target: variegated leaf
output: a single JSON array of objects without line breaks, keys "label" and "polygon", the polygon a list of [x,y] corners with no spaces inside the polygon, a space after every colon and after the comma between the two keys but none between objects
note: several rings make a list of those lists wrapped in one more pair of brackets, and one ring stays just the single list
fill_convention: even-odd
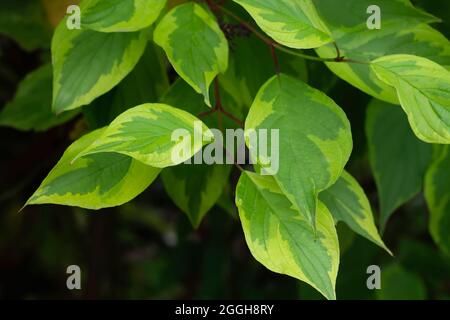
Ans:
[{"label": "variegated leaf", "polygon": [[242,6],[253,18],[262,30],[279,43],[289,47],[302,49],[319,47],[327,43],[332,41],[329,31],[318,15],[312,0],[233,0]]},{"label": "variegated leaf", "polygon": [[168,0],[83,0],[80,4],[80,8],[82,13],[81,18],[81,27],[103,32],[129,32],[141,30],[153,24],[165,6]]},{"label": "variegated leaf", "polygon": [[96,98],[112,89],[134,68],[144,51],[149,37],[148,30],[125,33],[105,33],[88,30],[68,30],[63,19],[56,30],[52,42],[52,60],[54,69],[53,100],[53,110],[57,113],[89,104]]},{"label": "variegated leaf", "polygon": [[82,137],[70,146],[56,165],[28,201],[27,205],[48,203],[75,206],[90,209],[96,209],[117,206],[130,201],[149,186],[159,173],[160,169],[147,166],[125,155],[114,153],[105,153],[90,155],[72,164],[71,162],[75,156],[101,136],[105,129],[99,129]]},{"label": "variegated leaf", "polygon": [[379,78],[396,89],[400,103],[403,109],[407,114],[410,125],[417,137],[426,142],[450,144],[450,71],[430,60],[421,57],[410,55],[391,55],[376,59],[372,62],[371,67]]},{"label": "variegated leaf", "polygon": [[291,276],[311,285],[329,299],[335,299],[335,284],[339,263],[339,246],[336,231],[332,217],[325,205],[319,202],[317,213],[317,227],[315,231],[283,193],[272,176],[262,176],[249,172],[243,172],[238,183],[236,194],[236,203],[248,247],[255,258],[271,271]]},{"label": "variegated leaf", "polygon": [[78,155],[74,161],[81,157],[106,152],[114,152],[126,155],[153,167],[162,168],[179,164],[190,158],[201,149],[203,145],[213,140],[213,134],[201,121],[187,112],[164,104],[144,104],[127,110],[116,118],[106,129],[100,137]]},{"label": "variegated leaf", "polygon": [[334,185],[319,194],[319,198],[327,207],[334,218],[336,222],[341,221],[345,222],[352,230],[376,244],[391,254],[390,250],[386,246],[381,238],[375,225],[372,210],[368,199],[364,191],[355,178],[345,171]]},{"label": "variegated leaf", "polygon": [[[352,150],[352,139],[349,121],[339,106],[331,99],[323,93],[300,81],[283,74],[268,80],[262,87],[257,95],[246,120],[245,126],[246,130],[279,129],[279,144],[273,147],[269,138],[267,149],[279,153],[279,166],[276,172],[265,172],[269,174],[274,174],[276,180],[285,194],[297,207],[308,223],[314,226],[318,194],[335,183],[340,176]],[[256,149],[247,138],[247,143],[254,158],[259,163],[267,163],[269,160],[254,154]]]},{"label": "variegated leaf", "polygon": [[209,87],[214,78],[219,74],[226,71],[228,64],[228,45],[226,39],[215,18],[212,14],[201,6],[193,2],[189,2],[178,6],[168,12],[157,26],[154,33],[154,41],[163,48],[166,53],[169,60],[179,75],[199,93],[203,94],[206,105],[211,106],[209,95]]}]

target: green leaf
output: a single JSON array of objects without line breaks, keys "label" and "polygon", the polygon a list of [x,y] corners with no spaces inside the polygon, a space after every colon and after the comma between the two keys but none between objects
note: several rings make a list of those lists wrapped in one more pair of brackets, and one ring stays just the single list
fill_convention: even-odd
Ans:
[{"label": "green leaf", "polygon": [[198,227],[206,213],[211,209],[218,200],[227,184],[229,175],[232,167],[230,165],[182,164],[181,165],[164,169],[161,176],[166,192],[174,202],[182,211],[186,213],[193,226]]},{"label": "green leaf", "polygon": [[[126,155],[153,167],[162,168],[179,164],[187,160],[200,150],[205,143],[213,138],[212,132],[199,120],[185,111],[163,104],[149,104],[138,105],[126,111],[117,117],[107,128],[99,138],[77,156],[74,160],[89,155],[106,152],[114,152]],[[175,130],[179,130],[180,135],[174,136]]]},{"label": "green leaf", "polygon": [[[267,80],[273,76],[275,68],[270,48],[260,39],[253,35],[243,37],[237,37],[233,39],[231,45],[233,49],[230,52],[230,56],[228,69],[223,75],[219,75],[219,81],[223,89],[221,93],[228,93],[235,101],[240,108],[246,111],[249,109],[257,93],[261,87]],[[280,71],[295,77],[297,77],[306,82],[308,78],[307,67],[304,59],[279,51],[277,55],[279,59]]]},{"label": "green leaf", "polygon": [[375,225],[373,216],[370,204],[364,191],[355,178],[345,171],[335,184],[328,189],[320,193],[319,198],[325,205],[333,216],[336,222],[342,221],[346,223],[352,230],[376,244],[392,255],[391,251],[387,248],[381,238]]},{"label": "green leaf", "polygon": [[[190,86],[182,79],[178,78],[170,87],[165,93],[161,99],[161,103],[167,104],[180,109],[187,111],[193,115],[197,115],[205,111],[209,111],[210,110],[205,104],[203,99],[201,95],[192,90]],[[211,117],[205,117],[204,121],[210,121]],[[209,126],[209,123],[206,124]]]},{"label": "green leaf", "polygon": [[[344,39],[349,42],[351,39],[347,39],[352,34],[359,37],[372,34],[372,38],[378,36],[383,29],[400,29],[401,26],[409,26],[424,23],[429,23],[438,22],[441,20],[420,9],[414,7],[409,0],[342,0],[338,2],[331,0],[314,0],[314,4],[317,9],[319,15],[330,29],[334,40],[339,40]],[[376,5],[380,7],[381,11],[381,29],[377,30],[372,30],[367,27],[367,21],[370,15],[367,12],[367,8],[372,5]],[[356,40],[363,41],[361,38]]]},{"label": "green leaf", "polygon": [[43,131],[63,123],[74,117],[77,112],[67,112],[57,116],[51,111],[52,91],[52,68],[49,63],[29,73],[20,84],[13,100],[7,103],[3,110],[0,113],[0,125],[14,128],[18,130],[28,130]]},{"label": "green leaf", "polygon": [[19,1],[2,1],[0,5],[0,33],[12,38],[24,49],[30,51],[43,47],[48,48],[51,37],[51,29],[48,23],[41,2],[34,0],[23,0]]},{"label": "green leaf", "polygon": [[271,271],[291,276],[311,285],[329,299],[335,299],[335,284],[339,263],[339,245],[336,231],[332,217],[325,206],[319,202],[317,213],[317,230],[313,229],[300,213],[293,206],[271,176],[262,176],[249,172],[244,172],[241,176],[236,189],[236,203],[248,247],[255,258]]},{"label": "green leaf", "polygon": [[431,146],[420,141],[413,133],[403,112],[400,107],[376,100],[373,100],[369,105],[367,112],[366,125],[366,133],[368,141],[370,162],[378,191],[380,206],[380,224],[383,229],[391,214],[400,206],[408,201],[421,190],[423,178],[431,156]]},{"label": "green leaf", "polygon": [[442,250],[450,255],[450,194],[449,190],[450,184],[450,145],[436,147],[435,155],[433,161],[426,174],[425,181],[425,196],[430,213],[430,219],[429,226],[430,232],[434,240]]},{"label": "green leaf", "polygon": [[169,82],[166,69],[166,63],[163,59],[162,50],[151,43],[148,43],[146,50],[136,66],[116,87],[106,94],[98,98],[92,103],[83,109],[84,116],[91,127],[97,128],[109,125],[121,113],[134,106],[151,102],[157,102],[167,90],[169,86]]},{"label": "green leaf", "polygon": [[104,33],[88,30],[67,30],[64,19],[55,31],[52,43],[52,58],[54,70],[53,101],[53,110],[58,113],[67,110],[73,109],[88,104],[117,85],[135,66],[144,52],[148,39],[148,30],[126,33]]},{"label": "green leaf", "polygon": [[286,46],[299,49],[314,48],[319,47],[331,41],[330,33],[320,18],[314,5],[314,1],[308,0],[233,0],[242,6],[253,18],[261,29],[277,42]]},{"label": "green leaf", "polygon": [[81,2],[80,7],[82,12],[81,19],[82,28],[85,28],[103,32],[128,32],[137,31],[148,27],[155,22],[166,4],[167,0],[110,0],[106,1],[102,0],[85,0]]},{"label": "green leaf", "polygon": [[392,264],[382,269],[381,286],[381,290],[377,291],[378,299],[385,300],[422,300],[426,299],[426,287],[421,278],[416,274],[408,271],[398,264]]},{"label": "green leaf", "polygon": [[214,78],[219,74],[226,71],[228,63],[228,45],[225,37],[213,15],[201,6],[194,3],[190,2],[176,7],[166,14],[156,28],[154,34],[154,39],[155,43],[162,47],[166,53],[169,60],[177,72],[188,84],[194,88],[196,92],[203,94],[206,105],[211,106],[209,95],[209,87]]},{"label": "green leaf", "polygon": [[[443,283],[448,279],[448,270],[450,270],[450,256],[439,251],[433,244],[428,241],[425,242],[421,239],[404,238],[400,240],[397,251],[399,251],[398,258],[402,265],[410,271],[422,275],[428,274],[427,282],[428,282],[431,288],[441,288]],[[432,273],[428,272],[432,269]]]},{"label": "green leaf", "polygon": [[109,153],[90,155],[72,164],[73,158],[102,135],[106,129],[99,129],[82,137],[70,146],[36,191],[27,202],[27,205],[48,203],[75,206],[90,209],[98,209],[120,205],[131,200],[147,188],[157,176],[161,170],[140,163],[125,155]]},{"label": "green leaf", "polygon": [[[393,54],[412,54],[425,57],[443,65],[450,65],[450,48],[448,40],[436,30],[425,24],[438,21],[438,19],[423,11],[413,7],[408,0],[379,0],[375,2],[370,0],[344,0],[340,1],[328,0],[316,0],[315,4],[320,15],[332,32],[332,36],[340,50],[341,56],[358,61],[371,61],[381,56]],[[350,63],[336,63],[332,62],[326,64],[336,75],[363,91],[372,96],[390,103],[398,104],[398,100],[394,89],[378,79],[368,64]],[[369,30],[365,24],[369,16],[366,12],[368,5],[377,4],[381,9],[381,30]],[[322,57],[336,57],[336,48],[330,44],[317,49],[317,53]]]},{"label": "green leaf", "polygon": [[373,61],[371,66],[379,78],[391,86],[395,87],[402,107],[408,116],[408,119],[413,130],[417,137],[426,142],[433,143],[450,143],[450,72],[440,65],[425,58],[409,55],[392,55],[379,58]]},{"label": "green leaf", "polygon": [[[349,158],[352,148],[352,140],[349,122],[344,113],[333,101],[323,93],[294,78],[281,74],[267,81],[260,90],[251,108],[245,124],[246,130],[257,129],[279,129],[279,146],[272,146],[270,139],[267,149],[279,153],[279,170],[275,172],[266,172],[275,175],[276,180],[285,194],[298,208],[308,222],[313,226],[319,191],[325,190],[336,182]],[[266,163],[267,159],[259,158],[254,154],[255,148],[249,145],[250,141],[246,140],[254,159],[259,163]]]},{"label": "green leaf", "polygon": [[169,81],[167,73],[168,64],[163,55],[163,51],[158,47],[152,43],[149,43],[143,55],[133,71],[118,85],[113,107],[117,105],[128,105],[128,107],[148,102],[157,102],[169,88]]}]

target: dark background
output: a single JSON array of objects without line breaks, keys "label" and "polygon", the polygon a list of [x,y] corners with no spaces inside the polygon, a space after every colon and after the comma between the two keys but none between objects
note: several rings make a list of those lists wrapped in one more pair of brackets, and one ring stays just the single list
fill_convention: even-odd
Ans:
[{"label": "dark background", "polygon": [[[308,286],[286,276],[274,274],[255,261],[246,246],[240,224],[234,208],[225,205],[213,207],[198,230],[193,230],[184,214],[174,206],[166,194],[159,179],[146,191],[130,203],[123,206],[94,212],[72,207],[45,205],[28,207],[19,214],[18,211],[60,157],[65,149],[85,128],[80,116],[63,125],[43,133],[21,132],[7,128],[0,129],[0,298],[16,299],[79,298],[155,298],[180,299],[202,298],[233,299],[250,298],[293,299],[322,298]],[[430,237],[427,229],[428,215],[423,196],[419,195],[393,215],[383,237],[396,256],[392,258],[370,242],[356,235],[342,224],[338,226],[342,252],[341,263],[337,284],[337,296],[341,299],[406,298],[450,299],[450,259],[439,252]],[[355,143],[355,150],[350,164],[373,204],[377,203],[376,188],[368,166],[366,141],[363,128],[366,106],[371,98],[338,79],[321,64],[309,64],[316,75],[311,81],[318,88],[330,79],[336,80],[328,94],[344,109],[351,120]],[[26,51],[10,38],[0,34],[0,108],[13,97],[18,84],[27,73],[49,60],[49,49]],[[450,0],[421,0],[414,3],[448,22],[434,26],[449,37],[449,20],[444,15],[450,13]],[[366,289],[366,267],[373,264],[380,265],[383,271],[383,289],[377,292]],[[66,287],[66,267],[73,264],[80,265],[82,272],[82,290],[69,291]],[[230,193],[223,203],[231,205],[234,196]]]}]

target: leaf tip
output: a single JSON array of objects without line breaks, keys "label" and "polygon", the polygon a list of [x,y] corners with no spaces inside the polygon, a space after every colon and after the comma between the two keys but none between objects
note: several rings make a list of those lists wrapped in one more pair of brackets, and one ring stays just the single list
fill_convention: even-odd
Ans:
[{"label": "leaf tip", "polygon": [[17,212],[17,214],[21,214],[26,207],[30,204],[30,201],[31,197]]}]

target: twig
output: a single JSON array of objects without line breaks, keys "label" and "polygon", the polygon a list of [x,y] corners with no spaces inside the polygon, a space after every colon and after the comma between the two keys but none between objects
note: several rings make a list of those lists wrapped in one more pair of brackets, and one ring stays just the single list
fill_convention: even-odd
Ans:
[{"label": "twig", "polygon": [[336,50],[336,59],[341,59],[341,55],[339,47],[338,47],[336,42],[334,40],[333,44]]},{"label": "twig", "polygon": [[276,53],[276,52],[275,48],[273,44],[271,44],[270,47],[272,58],[274,62],[275,71],[278,76],[280,73],[280,67],[278,57]]},{"label": "twig", "polygon": [[201,113],[196,116],[199,118],[203,118],[218,111],[218,109],[217,108],[213,108],[209,110]]},{"label": "twig", "polygon": [[244,125],[243,121],[242,121],[238,118],[233,115],[222,108],[220,111],[227,117],[231,120],[233,121],[241,127],[244,127]]},{"label": "twig", "polygon": [[255,28],[250,24],[229,10],[220,5],[213,4],[213,6],[234,19],[240,23],[251,32],[260,39],[268,45],[274,47],[279,50],[289,54],[293,55],[309,60],[313,61],[328,62],[339,62],[358,63],[367,64],[370,62],[363,61],[359,61],[342,57],[340,57],[340,50],[338,56],[334,58],[323,58],[309,55],[301,53],[283,46],[262,34]]}]

